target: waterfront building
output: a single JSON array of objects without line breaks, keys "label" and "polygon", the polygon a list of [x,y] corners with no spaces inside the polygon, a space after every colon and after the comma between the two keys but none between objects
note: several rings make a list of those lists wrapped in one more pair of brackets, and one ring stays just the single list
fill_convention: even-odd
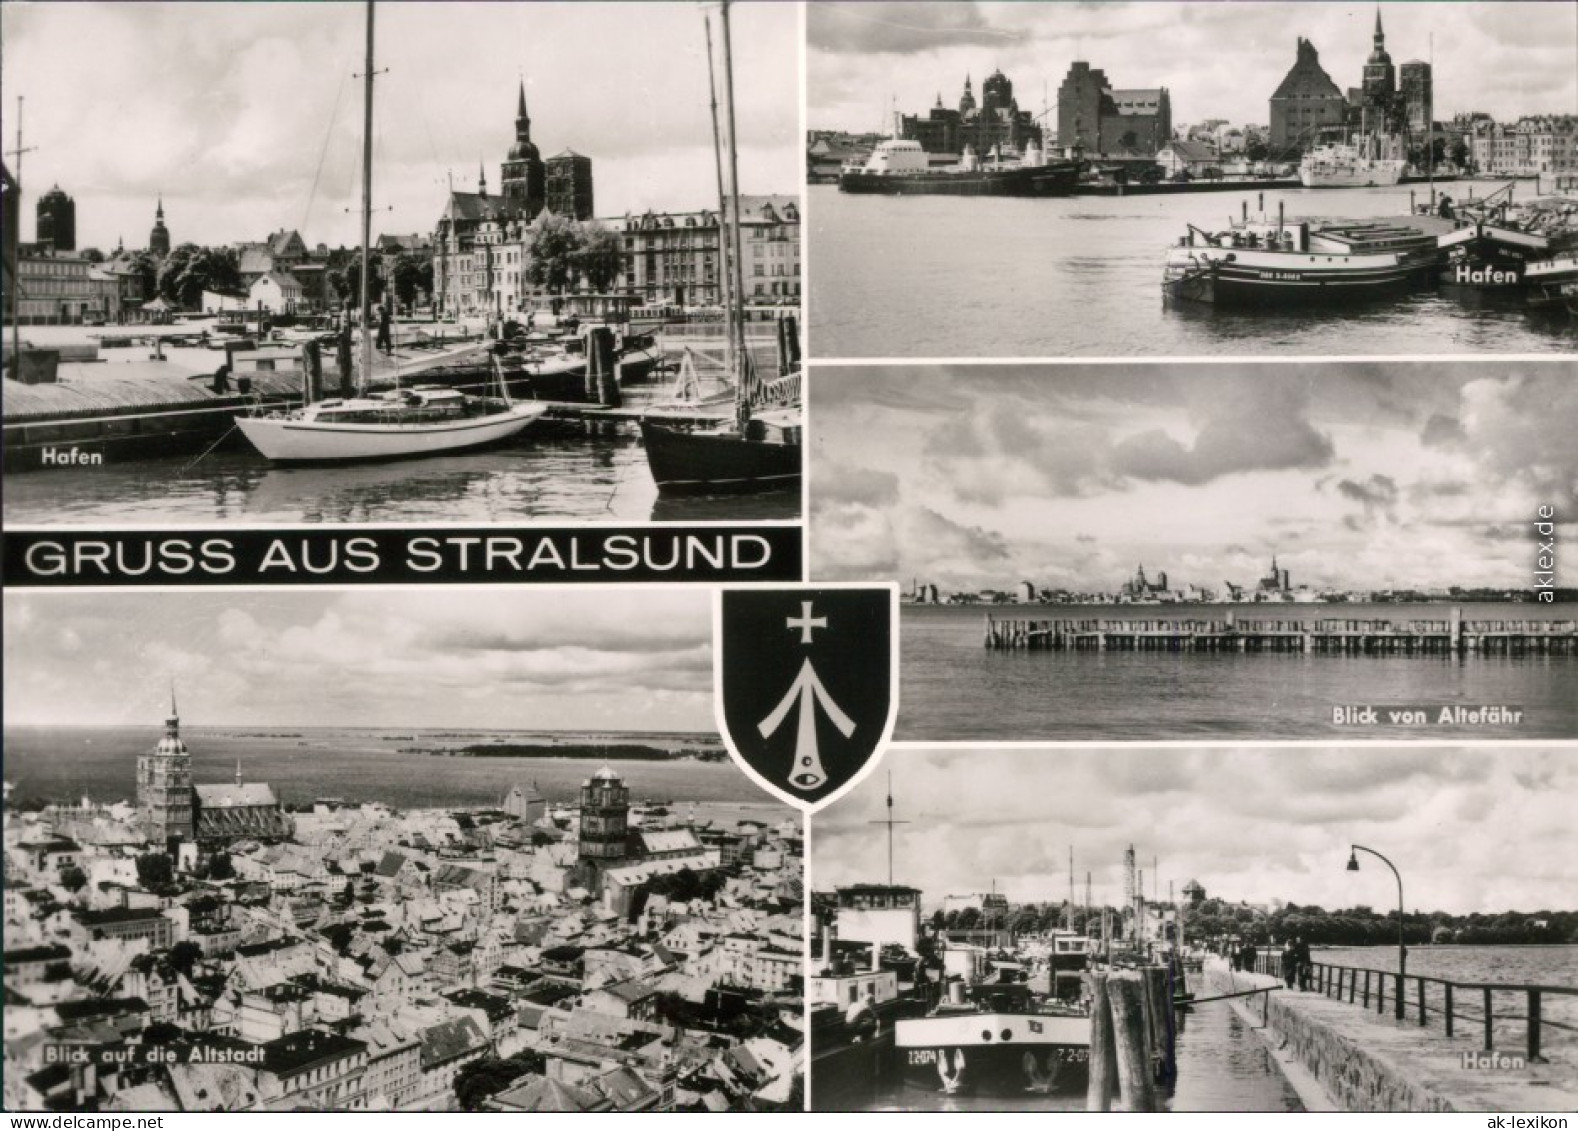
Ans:
[{"label": "waterfront building", "polygon": [[1400,70],[1399,91],[1404,122],[1409,135],[1422,137],[1429,135],[1433,130],[1433,70],[1430,62],[1412,61],[1403,64]]},{"label": "waterfront building", "polygon": [[1274,156],[1284,155],[1293,150],[1310,148],[1326,134],[1341,134],[1347,117],[1348,103],[1342,91],[1321,66],[1316,47],[1301,36],[1297,41],[1296,60],[1270,99],[1270,148]]},{"label": "waterfront building", "polygon": [[1044,148],[1043,131],[1029,111],[1020,109],[1014,96],[1012,81],[998,69],[982,83],[982,96],[978,105],[968,74],[957,109],[945,107],[939,92],[935,103],[926,116],[895,114],[894,135],[900,139],[917,141],[926,152],[956,158],[968,146],[984,157],[995,147],[1001,152],[1022,152],[1031,145]]},{"label": "waterfront building", "polygon": [[1363,69],[1360,106],[1361,115],[1360,128],[1363,133],[1392,133],[1398,124],[1398,113],[1396,71],[1391,58],[1385,47],[1385,35],[1378,6],[1376,11],[1371,53]]},{"label": "waterfront building", "polygon": [[39,198],[36,205],[36,243],[45,251],[55,253],[71,252],[76,250],[75,204],[73,199],[56,184]]},{"label": "waterfront building", "polygon": [[117,277],[106,272],[99,265],[75,256],[25,253],[17,261],[17,314],[20,325],[66,325],[113,322],[120,314],[122,287]]},{"label": "waterfront building", "polygon": [[149,251],[161,260],[169,254],[171,247],[171,235],[166,225],[161,195],[157,201],[155,220],[149,236]]},{"label": "waterfront building", "polygon": [[1065,149],[1079,147],[1089,155],[1116,157],[1147,157],[1154,156],[1173,136],[1173,124],[1169,90],[1165,87],[1150,89],[1113,89],[1103,70],[1092,68],[1087,61],[1075,61],[1065,76],[1058,91],[1058,145]]},{"label": "waterfront building", "polygon": [[[548,174],[537,147],[531,140],[530,125],[523,80],[519,89],[516,122],[516,137],[502,166],[501,193],[505,200],[507,211],[514,216],[532,219],[543,209],[547,200]],[[590,190],[590,173],[588,160],[588,195]]]},{"label": "waterfront building", "polygon": [[505,796],[501,804],[501,809],[513,818],[529,825],[538,823],[546,814],[546,800],[534,781],[529,785],[516,784]]},{"label": "waterfront building", "polygon": [[[712,306],[722,305],[720,235],[717,213],[709,209],[694,212],[652,213],[604,220],[605,225],[622,235],[624,243],[624,271],[613,289],[651,305]],[[745,301],[763,304],[798,305],[801,289],[799,204],[793,196],[746,196],[740,197]]]},{"label": "waterfront building", "polygon": [[594,213],[592,159],[567,148],[546,161],[546,208],[555,214],[581,221],[590,220]]},{"label": "waterfront building", "polygon": [[1560,175],[1578,172],[1578,115],[1539,115],[1523,117],[1511,126],[1484,120],[1478,123],[1468,141],[1472,160],[1479,172],[1511,176]]}]

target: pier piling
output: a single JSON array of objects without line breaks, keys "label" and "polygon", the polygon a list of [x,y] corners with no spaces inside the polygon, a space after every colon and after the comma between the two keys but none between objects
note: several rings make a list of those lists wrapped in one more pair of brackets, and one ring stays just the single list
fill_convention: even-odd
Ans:
[{"label": "pier piling", "polygon": [[1091,1037],[1086,1110],[1093,1112],[1106,1112],[1111,1110],[1112,1100],[1117,1090],[1116,1050],[1113,1023],[1108,997],[1109,975],[1103,971],[1092,974]]},{"label": "pier piling", "polygon": [[1117,1071],[1120,1095],[1126,1112],[1152,1112],[1156,1110],[1156,1099],[1147,1039],[1144,987],[1140,976],[1125,974],[1108,978],[1107,991],[1117,1052]]}]

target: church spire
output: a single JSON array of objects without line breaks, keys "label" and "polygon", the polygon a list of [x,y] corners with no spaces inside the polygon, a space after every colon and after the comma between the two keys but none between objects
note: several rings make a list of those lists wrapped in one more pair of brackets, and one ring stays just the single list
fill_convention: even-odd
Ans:
[{"label": "church spire", "polygon": [[162,204],[162,192],[158,195],[156,209],[156,220],[163,220],[164,216]]},{"label": "church spire", "polygon": [[519,85],[518,106],[516,121],[517,137],[523,140],[529,136],[530,122],[524,88],[524,82],[522,78]]},{"label": "church spire", "polygon": [[479,159],[479,172],[478,191],[479,195],[485,196],[487,192],[485,169],[484,165]]}]

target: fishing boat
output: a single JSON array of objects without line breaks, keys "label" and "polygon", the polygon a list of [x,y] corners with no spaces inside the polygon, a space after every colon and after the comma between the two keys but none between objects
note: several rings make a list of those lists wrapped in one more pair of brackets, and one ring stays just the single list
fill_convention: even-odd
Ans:
[{"label": "fishing boat", "polygon": [[968,144],[958,164],[935,169],[918,141],[891,139],[879,143],[863,166],[843,169],[838,182],[840,191],[855,194],[911,195],[920,194],[1026,197],[1064,196],[1073,192],[1078,182],[1079,164],[1072,161],[1045,162],[1040,148],[1032,143],[1018,161],[990,160],[983,164]]},{"label": "fishing boat", "polygon": [[331,463],[421,457],[476,449],[512,438],[545,413],[545,404],[514,404],[503,381],[499,380],[499,398],[475,397],[433,384],[400,389],[397,372],[395,389],[373,395],[365,391],[373,371],[373,355],[370,274],[374,52],[374,2],[368,0],[366,15],[366,53],[364,81],[363,187],[360,280],[361,358],[358,396],[314,401],[292,411],[258,411],[236,418],[237,427],[264,457],[274,462]]},{"label": "fishing boat", "polygon": [[[643,417],[640,426],[649,467],[661,495],[737,494],[796,488],[801,483],[803,414],[800,405],[800,373],[791,371],[770,382],[759,381],[744,334],[742,254],[728,0],[720,6],[724,74],[722,83],[728,123],[728,185],[725,193],[716,96],[712,98],[714,138],[720,199],[727,221],[725,266],[728,360],[735,390],[733,420],[691,430],[676,422]],[[713,67],[709,20],[708,37],[709,75]]]},{"label": "fishing boat", "polygon": [[948,998],[925,1017],[895,1021],[894,1042],[902,1072],[910,1084],[949,1094],[1012,1095],[1028,1093],[1041,1094],[1083,1088],[1087,1082],[1091,1027],[1090,1017],[1078,1008],[1049,1000],[1038,1000],[1024,983],[991,983],[968,986],[952,981]]},{"label": "fishing boat", "polygon": [[1367,151],[1373,147],[1348,144],[1330,144],[1317,147],[1302,157],[1299,173],[1301,184],[1309,188],[1386,187],[1398,184],[1403,174],[1406,162],[1401,159],[1373,156]]},{"label": "fishing boat", "polygon": [[1246,220],[1220,232],[1208,232],[1191,224],[1187,235],[1166,253],[1163,288],[1169,298],[1227,306],[1279,306],[1326,302],[1350,302],[1400,293],[1426,278],[1440,259],[1435,237],[1415,228],[1384,221],[1286,221],[1280,212],[1276,220]]}]

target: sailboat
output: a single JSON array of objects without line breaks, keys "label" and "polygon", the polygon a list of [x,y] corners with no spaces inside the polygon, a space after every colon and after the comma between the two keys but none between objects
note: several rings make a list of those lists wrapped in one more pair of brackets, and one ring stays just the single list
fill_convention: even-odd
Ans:
[{"label": "sailboat", "polygon": [[726,196],[718,131],[716,82],[713,78],[710,21],[708,25],[708,58],[721,219],[726,217],[727,227],[719,226],[724,262],[729,355],[735,389],[733,419],[718,426],[689,431],[675,423],[643,418],[640,425],[649,466],[661,495],[747,493],[799,487],[802,473],[802,414],[800,406],[800,374],[788,373],[769,383],[758,379],[744,335],[742,251],[728,0],[720,5],[724,73],[723,87],[728,126],[728,183]]},{"label": "sailboat", "polygon": [[397,376],[395,389],[375,394],[366,393],[373,357],[370,282],[371,173],[373,105],[374,2],[368,0],[366,15],[366,58],[364,92],[363,183],[360,284],[361,358],[358,396],[312,402],[296,410],[259,413],[237,418],[237,426],[263,457],[276,462],[325,463],[395,459],[454,453],[497,443],[516,435],[546,412],[546,404],[514,404],[500,373],[498,398],[469,396],[447,387],[424,385],[400,388]]}]

